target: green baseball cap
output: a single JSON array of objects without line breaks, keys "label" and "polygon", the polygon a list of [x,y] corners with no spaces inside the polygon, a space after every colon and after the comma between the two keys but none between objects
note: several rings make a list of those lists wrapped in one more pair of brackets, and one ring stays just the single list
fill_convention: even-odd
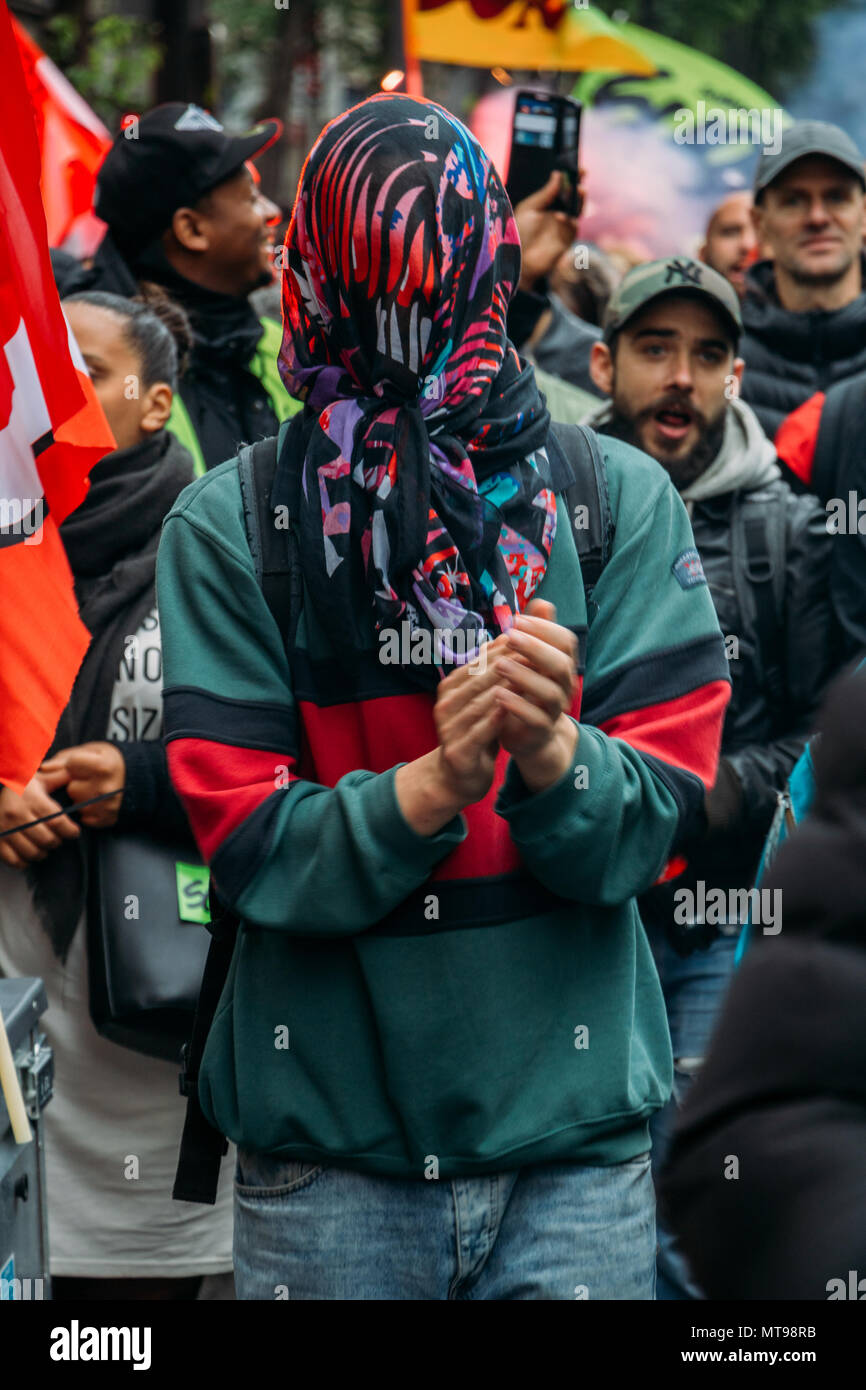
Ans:
[{"label": "green baseball cap", "polygon": [[636,313],[651,302],[674,293],[686,292],[706,298],[721,315],[731,332],[735,346],[743,330],[739,299],[732,285],[719,273],[702,262],[686,257],[672,257],[636,266],[626,274],[610,299],[603,324],[603,339],[608,343]]},{"label": "green baseball cap", "polygon": [[841,128],[829,123],[817,121],[801,121],[793,124],[782,131],[780,149],[775,153],[763,149],[756,172],[754,188],[756,197],[791,165],[799,159],[809,156],[819,156],[839,163],[858,178],[866,189],[863,158],[854,142]]}]

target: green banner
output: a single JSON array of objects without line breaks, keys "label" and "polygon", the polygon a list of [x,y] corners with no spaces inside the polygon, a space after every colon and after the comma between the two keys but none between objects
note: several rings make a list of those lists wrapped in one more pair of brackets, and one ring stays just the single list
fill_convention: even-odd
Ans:
[{"label": "green banner", "polygon": [[[618,26],[624,39],[644,53],[659,71],[648,78],[602,71],[580,74],[572,93],[587,105],[621,106],[623,124],[628,124],[630,109],[633,117],[653,117],[666,126],[675,127],[677,111],[690,110],[712,121],[712,112],[735,110],[770,111],[782,109],[770,94],[726,65],[696,50],[636,25],[626,23]],[[730,163],[754,154],[754,148],[737,144],[708,144],[704,157],[716,164]],[[785,114],[784,125],[792,119]]]}]

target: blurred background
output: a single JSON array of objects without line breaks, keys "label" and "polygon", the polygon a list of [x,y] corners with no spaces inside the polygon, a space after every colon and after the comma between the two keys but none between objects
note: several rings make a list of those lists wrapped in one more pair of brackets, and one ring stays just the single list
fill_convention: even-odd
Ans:
[{"label": "blurred background", "polygon": [[[632,247],[635,255],[661,255],[699,239],[708,211],[730,190],[748,186],[756,150],[752,145],[684,147],[672,139],[674,112],[685,107],[783,108],[789,114],[835,121],[866,145],[866,122],[859,58],[866,42],[866,0],[649,0],[602,0],[592,6],[572,0],[24,0],[9,7],[34,44],[30,69],[50,74],[43,52],[88,107],[90,143],[113,136],[123,115],[168,100],[189,100],[213,110],[227,125],[244,128],[260,117],[278,116],[285,136],[258,161],[264,189],[288,211],[304,156],[325,120],[379,88],[415,87],[471,123],[498,163],[507,163],[513,92],[527,82],[575,94],[587,104],[581,143],[588,198],[580,236],[603,245],[613,239]],[[49,232],[53,242],[81,252],[92,239],[67,208]],[[77,180],[67,176],[59,200],[68,202]],[[82,195],[89,179],[84,158],[79,180]]]}]

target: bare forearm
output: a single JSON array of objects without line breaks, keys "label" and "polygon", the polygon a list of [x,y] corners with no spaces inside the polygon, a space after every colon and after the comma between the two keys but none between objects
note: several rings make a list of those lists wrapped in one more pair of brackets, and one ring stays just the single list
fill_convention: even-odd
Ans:
[{"label": "bare forearm", "polygon": [[395,776],[395,789],[400,810],[410,827],[419,835],[432,835],[444,827],[463,809],[465,804],[449,786],[442,770],[441,751],[439,747],[398,769]]}]

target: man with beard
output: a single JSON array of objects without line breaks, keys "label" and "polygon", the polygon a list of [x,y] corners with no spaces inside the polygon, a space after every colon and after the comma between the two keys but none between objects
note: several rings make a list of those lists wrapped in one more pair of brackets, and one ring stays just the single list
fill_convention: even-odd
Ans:
[{"label": "man with beard", "polygon": [[109,228],[90,266],[73,266],[55,257],[54,274],[63,295],[98,290],[134,297],[141,282],[155,282],[185,309],[193,325],[194,340],[188,367],[167,426],[193,454],[196,475],[235,455],[239,444],[273,434],[281,422],[300,408],[283,390],[276,367],[282,329],[277,321],[258,318],[247,296],[274,281],[273,226],[281,210],[262,195],[248,162],[280,136],[279,121],[266,121],[242,135],[230,135],[210,113],[190,103],[165,103],[123,125],[98,172],[94,209]]},{"label": "man with beard", "polygon": [[[781,478],[774,451],[752,411],[737,396],[744,365],[736,351],[742,324],[736,291],[721,275],[700,262],[679,258],[642,265],[628,273],[613,297],[605,320],[603,341],[594,347],[591,367],[596,383],[611,399],[586,422],[647,452],[667,471],[690,512],[696,548],[678,558],[673,572],[684,589],[706,578],[726,642],[733,684],[716,784],[706,796],[703,814],[681,845],[680,875],[649,890],[639,902],[665,992],[674,1056],[674,1100],[681,1100],[699,1066],[733,966],[733,955],[742,920],[740,911],[701,910],[715,888],[723,891],[725,904],[736,902],[732,890],[750,888],[778,795],[802,749],[833,663],[828,576],[831,541],[822,511],[812,498],[795,495]],[[660,1231],[659,1297],[677,1298],[698,1296],[670,1238]],[[673,1118],[673,1102],[654,1121],[654,1166],[662,1162]],[[670,650],[677,650],[677,633],[671,633]]]}]

